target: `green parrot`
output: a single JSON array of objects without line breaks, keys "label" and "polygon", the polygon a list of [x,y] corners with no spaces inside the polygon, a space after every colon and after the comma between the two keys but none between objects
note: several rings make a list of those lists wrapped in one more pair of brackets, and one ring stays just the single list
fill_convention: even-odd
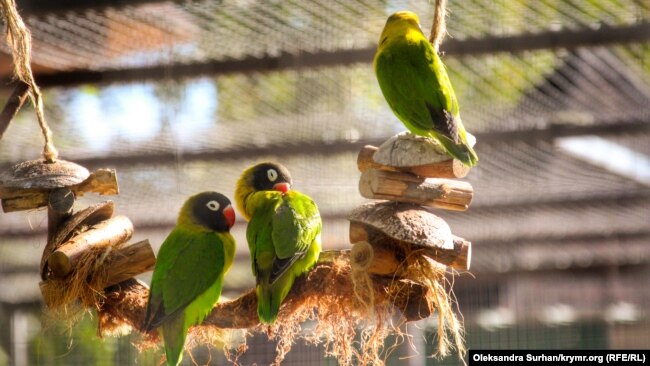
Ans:
[{"label": "green parrot", "polygon": [[292,180],[288,171],[283,165],[272,163],[261,163],[245,170],[236,184],[235,197],[239,211],[249,222],[247,229],[247,239],[251,256],[253,273],[256,277],[257,312],[261,323],[272,324],[276,319],[281,305],[293,285],[295,279],[310,270],[317,261],[321,250],[321,235],[322,222],[317,206],[310,197],[291,189]]},{"label": "green parrot", "polygon": [[190,326],[200,324],[212,309],[220,297],[224,276],[232,264],[235,251],[235,240],[229,232],[235,221],[235,214],[229,199],[220,193],[212,192],[203,192],[189,198],[184,204],[179,214],[176,226],[166,238],[159,251],[153,276],[145,318],[142,328],[147,332],[162,326],[162,333],[168,365],[176,366],[181,362],[187,332]]},{"label": "green parrot", "polygon": [[471,167],[477,164],[479,158],[467,141],[467,134],[460,117],[458,103],[444,65],[438,55],[421,30],[417,15],[409,11],[399,11],[389,17],[381,35],[377,52],[374,59],[374,67],[381,90],[390,107],[398,118],[414,134],[432,138],[439,142],[450,155]]}]

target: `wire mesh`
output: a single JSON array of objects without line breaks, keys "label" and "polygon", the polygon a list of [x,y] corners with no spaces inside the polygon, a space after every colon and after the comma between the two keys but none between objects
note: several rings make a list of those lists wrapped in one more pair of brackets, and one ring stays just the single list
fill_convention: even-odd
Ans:
[{"label": "wire mesh", "polygon": [[[448,221],[453,232],[474,243],[472,276],[461,274],[454,286],[467,329],[468,346],[478,348],[630,348],[648,345],[647,285],[650,259],[650,201],[648,125],[650,121],[650,45],[641,43],[477,55],[442,55],[459,99],[464,124],[478,139],[479,166],[467,177],[476,194],[470,210],[463,213],[433,211]],[[136,228],[135,240],[149,238],[156,251],[171,227],[183,198],[202,190],[217,190],[231,197],[241,170],[257,161],[279,160],[291,170],[296,188],[313,197],[324,216],[323,238],[325,249],[349,247],[347,213],[365,201],[358,193],[357,153],[360,141],[379,142],[404,129],[385,104],[370,64],[361,63],[344,66],[312,67],[297,64],[283,71],[239,73],[194,79],[47,89],[45,109],[63,159],[88,162],[88,168],[117,167],[121,193],[114,198],[118,212],[132,219]],[[119,70],[125,68],[247,58],[328,50],[373,49],[388,13],[406,7],[419,13],[423,29],[430,29],[433,7],[428,1],[278,1],[228,0],[220,1],[156,1],[143,4],[29,15],[26,20],[34,36],[34,61],[40,73],[73,70]],[[646,23],[650,18],[650,5],[642,1],[497,1],[449,1],[448,34],[456,40]],[[45,212],[0,214],[0,328],[7,329],[18,309],[39,299],[37,270],[44,242]],[[30,108],[24,108],[0,142],[0,169],[38,156],[42,145]],[[568,149],[562,138],[591,134],[632,152],[632,172],[617,170]],[[235,296],[254,284],[245,243],[245,224],[240,220],[233,230],[239,244],[237,262],[226,279],[225,296]],[[416,355],[403,346],[392,356],[388,364],[444,364],[431,359],[435,321],[429,320],[412,333],[420,346]],[[27,346],[42,365],[53,356],[66,364],[95,364],[80,346],[50,345],[51,337]],[[160,351],[138,355],[129,344],[130,339],[106,340],[98,357],[108,364],[158,363]],[[333,364],[321,348],[300,344],[289,355],[285,364]],[[274,357],[274,343],[255,336],[243,363],[268,364]],[[226,364],[219,351],[197,350],[198,363]],[[9,342],[3,340],[0,363],[12,357]],[[78,208],[107,198],[87,196],[77,202]],[[74,333],[78,340],[89,338],[93,324]],[[27,323],[32,341],[41,328],[31,319]]]}]

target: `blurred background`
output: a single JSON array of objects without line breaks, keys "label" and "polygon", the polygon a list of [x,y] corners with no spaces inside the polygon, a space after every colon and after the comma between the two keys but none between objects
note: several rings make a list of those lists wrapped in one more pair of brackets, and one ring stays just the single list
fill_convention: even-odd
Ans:
[{"label": "blurred background", "polygon": [[[451,225],[453,233],[473,242],[472,272],[456,275],[453,286],[464,320],[469,348],[648,348],[650,344],[650,71],[650,2],[641,0],[448,0],[448,34],[441,47],[466,128],[476,136],[480,163],[466,178],[475,188],[474,202],[466,213],[434,211]],[[271,159],[284,163],[292,173],[297,189],[315,198],[324,218],[324,248],[349,248],[347,213],[365,201],[358,192],[357,152],[366,143],[377,145],[404,128],[389,110],[378,87],[371,63],[387,15],[404,8],[417,12],[427,35],[433,19],[433,4],[425,0],[223,0],[201,1],[149,0],[18,0],[18,7],[33,35],[33,69],[45,95],[46,113],[62,158],[90,168],[117,168],[121,194],[114,199],[117,213],[128,216],[135,224],[134,240],[149,238],[156,251],[173,224],[184,198],[202,190],[217,190],[231,197],[240,171],[254,163]],[[158,365],[160,352],[139,353],[132,345],[138,336],[99,340],[95,335],[95,318],[89,317],[72,329],[42,329],[38,265],[45,242],[46,216],[43,210],[0,215],[0,365]],[[24,107],[0,141],[0,170],[22,161],[38,158],[43,145],[32,107]],[[390,355],[389,365],[458,364],[457,358],[433,360],[435,320],[409,326],[417,352],[405,344]],[[233,231],[239,242],[237,261],[226,279],[225,296],[234,297],[253,285],[241,214]],[[297,344],[285,360],[286,365],[337,364],[318,347]],[[264,337],[254,337],[241,363],[267,365],[275,356],[275,345]],[[5,41],[0,45],[0,105],[9,97],[11,60]],[[200,348],[194,353],[198,363],[226,364],[219,350]],[[105,199],[88,195],[77,202],[77,209]]]}]

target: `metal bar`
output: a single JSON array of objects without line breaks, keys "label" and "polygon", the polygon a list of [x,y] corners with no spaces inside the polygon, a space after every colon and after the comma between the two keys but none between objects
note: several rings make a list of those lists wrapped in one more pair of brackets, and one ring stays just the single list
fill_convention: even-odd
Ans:
[{"label": "metal bar", "polygon": [[[557,237],[544,235],[531,237],[531,236],[507,238],[507,240],[495,239],[480,240],[480,244],[483,248],[503,246],[518,245],[521,243],[532,244],[540,244],[552,242],[583,242],[587,244],[596,242],[609,240],[621,242],[629,240],[637,240],[650,238],[650,231],[646,228],[640,228],[636,232],[615,232],[609,235],[605,236],[601,234],[590,234],[562,235]],[[602,200],[594,200],[594,202],[599,202]]]},{"label": "metal bar", "polygon": [[[650,204],[650,192],[644,191],[641,191],[623,196],[606,197],[598,196],[576,199],[550,200],[546,202],[538,201],[534,201],[534,207],[553,208],[553,207],[564,208],[574,205],[586,205],[593,204],[606,205],[615,203],[621,206],[630,205],[637,205],[645,203]],[[529,242],[555,240],[561,241],[565,240],[570,241],[579,238],[584,238],[584,240],[590,240],[603,239],[602,235],[586,235],[582,234],[579,236],[564,236],[556,238],[544,236],[534,237],[518,237],[506,240],[481,240],[481,245],[493,245],[514,242],[520,242],[524,241]],[[531,202],[515,202],[515,203],[495,205],[473,206],[464,215],[483,215],[488,214],[493,210],[499,212],[505,212],[511,210],[519,210],[523,207],[531,208]],[[31,240],[46,235],[46,229],[28,230],[19,229],[10,231],[0,232],[0,238],[8,239],[15,238],[29,238]],[[169,230],[175,226],[176,221],[170,221],[166,222],[148,222],[139,224],[135,221],[135,225],[139,231],[152,230]],[[348,212],[343,213],[333,213],[320,215],[324,221],[347,220]],[[621,233],[616,237],[646,236],[650,236],[650,230],[644,228],[637,233]]]},{"label": "metal bar", "polygon": [[[303,52],[296,54],[284,53],[278,56],[250,57],[234,60],[211,60],[200,62],[172,64],[111,70],[78,70],[36,75],[36,82],[42,87],[69,87],[85,84],[98,84],[158,81],[171,78],[176,79],[239,73],[268,72],[302,68],[328,67],[371,62],[377,48],[373,46],[359,49],[311,52]],[[507,52],[513,53],[541,49],[570,48],[611,44],[626,44],[650,41],[650,21],[636,24],[617,27],[605,26],[595,29],[549,31],[532,34],[525,34],[510,36],[488,36],[480,39],[450,40],[442,45],[442,49],[446,54],[456,56],[474,55]]]},{"label": "metal bar", "polygon": [[49,14],[53,14],[69,12],[80,12],[88,10],[102,10],[108,8],[118,9],[127,6],[134,6],[151,3],[156,3],[171,2],[182,3],[182,0],[59,0],[55,1],[49,0],[17,0],[17,6],[20,12],[24,16],[41,16]]},{"label": "metal bar", "polygon": [[[333,143],[319,142],[314,142],[295,144],[286,143],[277,145],[240,147],[227,150],[215,149],[198,151],[174,152],[158,152],[149,154],[111,155],[86,158],[75,158],[76,163],[89,168],[130,166],[140,164],[154,165],[161,164],[167,164],[171,161],[194,162],[192,161],[237,160],[244,156],[251,158],[263,156],[274,156],[278,157],[295,156],[326,155],[359,151],[365,145],[381,146],[385,139],[366,139],[353,142],[339,141]],[[650,132],[650,120],[639,119],[632,121],[610,121],[597,125],[580,126],[552,124],[548,128],[513,131],[490,132],[476,134],[477,140],[482,144],[491,144],[518,141],[534,142],[549,141],[561,137],[587,135],[612,136],[630,134],[646,133]]]},{"label": "metal bar", "polygon": [[624,119],[619,120],[605,121],[591,125],[569,125],[565,123],[557,123],[551,122],[547,128],[506,131],[496,131],[477,134],[477,141],[483,144],[496,142],[519,141],[533,142],[542,140],[551,141],[556,138],[565,137],[590,135],[611,136],[630,134],[646,133],[650,132],[650,118]]},{"label": "metal bar", "polygon": [[636,24],[624,26],[610,26],[602,23],[597,29],[580,29],[576,30],[566,29],[559,31],[548,31],[537,33],[498,37],[490,37],[452,42],[446,42],[441,47],[445,53],[456,55],[475,55],[488,53],[507,52],[514,53],[533,50],[566,48],[589,47],[611,44],[636,43],[647,42],[650,38],[650,22],[641,22]]},{"label": "metal bar", "polygon": [[94,70],[79,70],[36,75],[36,82],[41,88],[56,87],[70,87],[85,84],[101,84],[158,81],[169,79],[179,79],[206,76],[214,76],[241,73],[267,72],[280,71],[301,68],[328,67],[371,62],[375,49],[364,48],[351,50],[308,52],[302,52],[298,54],[290,54],[285,52],[278,56],[250,57],[240,59],[210,60],[202,62],[172,64],[98,71]]}]

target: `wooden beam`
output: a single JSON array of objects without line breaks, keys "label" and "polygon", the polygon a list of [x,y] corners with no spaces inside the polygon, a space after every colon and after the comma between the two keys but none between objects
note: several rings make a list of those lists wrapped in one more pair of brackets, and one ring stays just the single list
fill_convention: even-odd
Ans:
[{"label": "wooden beam", "polygon": [[14,90],[7,101],[5,106],[0,114],[0,139],[1,139],[8,126],[11,121],[15,116],[23,105],[27,98],[29,94],[29,85],[21,81],[17,81],[15,84]]}]

